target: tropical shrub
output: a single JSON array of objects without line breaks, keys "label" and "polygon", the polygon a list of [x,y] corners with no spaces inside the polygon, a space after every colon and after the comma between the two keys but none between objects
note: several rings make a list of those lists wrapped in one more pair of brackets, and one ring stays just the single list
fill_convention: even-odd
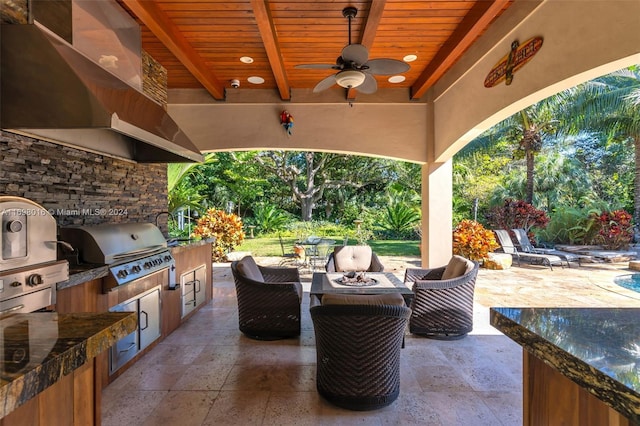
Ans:
[{"label": "tropical shrub", "polygon": [[491,209],[487,214],[486,218],[489,225],[496,229],[504,229],[508,230],[512,229],[521,228],[528,232],[533,227],[543,229],[547,226],[549,219],[545,211],[536,208],[532,205],[522,200],[506,199],[503,205]]},{"label": "tropical shrub", "polygon": [[605,211],[599,214],[594,214],[593,216],[600,228],[594,240],[604,248],[610,250],[617,250],[627,248],[633,237],[632,216],[626,210],[621,209],[609,212]]},{"label": "tropical shrub", "polygon": [[462,220],[456,227],[453,232],[453,253],[464,257],[471,260],[482,261],[488,258],[488,254],[496,250],[499,246],[492,231],[485,229],[483,225],[473,220]]},{"label": "tropical shrub", "polygon": [[387,233],[389,237],[396,238],[408,238],[413,236],[415,231],[415,225],[421,220],[421,213],[420,209],[406,204],[402,202],[394,202],[386,206],[385,213],[382,217],[379,226]]},{"label": "tropical shrub", "polygon": [[224,260],[226,254],[242,243],[245,237],[242,221],[237,215],[213,208],[209,208],[205,214],[198,219],[196,226],[193,231],[193,236],[201,238],[208,238],[215,237],[216,239],[212,248],[212,258],[215,263]]},{"label": "tropical shrub", "polygon": [[598,232],[598,226],[593,214],[598,215],[599,210],[585,207],[581,208],[577,207],[559,206],[549,214],[549,222],[547,228],[535,231],[537,238],[549,243],[558,244],[586,244],[592,242],[595,236]]},{"label": "tropical shrub", "polygon": [[282,230],[291,219],[291,215],[271,204],[259,203],[253,209],[253,213],[252,224],[255,225],[260,233],[267,233]]}]

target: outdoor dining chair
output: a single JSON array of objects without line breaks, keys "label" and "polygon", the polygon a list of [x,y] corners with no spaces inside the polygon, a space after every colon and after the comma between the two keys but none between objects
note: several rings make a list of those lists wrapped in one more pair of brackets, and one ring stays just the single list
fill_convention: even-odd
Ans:
[{"label": "outdoor dining chair", "polygon": [[314,328],[317,355],[316,376],[316,385],[319,394],[334,405],[353,410],[371,410],[387,406],[398,398],[400,390],[400,354],[404,339],[404,334],[410,311],[406,306],[403,298],[398,292],[382,295],[344,295],[328,294],[323,296],[321,305],[313,305],[310,310]]},{"label": "outdoor dining chair", "polygon": [[412,311],[409,323],[409,329],[411,333],[442,340],[449,340],[460,339],[473,330],[473,305],[475,284],[479,268],[479,263],[454,255],[446,266],[431,269],[413,268],[407,268],[405,272],[405,285],[410,286],[415,294],[410,307]]},{"label": "outdoor dining chair", "polygon": [[235,283],[238,307],[239,330],[248,337],[261,340],[272,340],[299,336],[301,328],[301,304],[303,293],[298,268],[266,267],[257,265],[252,256],[245,256],[242,260],[231,262],[231,268]]},{"label": "outdoor dining chair", "polygon": [[349,272],[353,271],[368,272],[384,272],[384,266],[376,254],[372,250],[370,246],[359,245],[353,246],[340,246],[334,247],[334,251],[329,256],[324,269],[328,272]]}]

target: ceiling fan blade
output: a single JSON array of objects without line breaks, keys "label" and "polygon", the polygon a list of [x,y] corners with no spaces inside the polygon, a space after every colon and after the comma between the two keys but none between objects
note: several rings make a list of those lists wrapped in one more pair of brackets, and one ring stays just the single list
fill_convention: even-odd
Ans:
[{"label": "ceiling fan blade", "polygon": [[364,45],[360,44],[351,44],[344,47],[342,51],[341,56],[345,62],[353,62],[358,65],[361,65],[367,62],[369,54],[367,49]]},{"label": "ceiling fan blade", "polygon": [[336,83],[335,79],[335,75],[330,75],[322,80],[314,87],[313,92],[313,93],[317,93],[325,90],[331,87]]},{"label": "ceiling fan blade", "polygon": [[300,65],[295,65],[294,68],[299,69],[340,69],[334,64],[298,64]]},{"label": "ceiling fan blade", "polygon": [[366,66],[369,67],[367,71],[373,74],[380,75],[393,75],[402,73],[407,71],[411,68],[407,63],[398,60],[385,58],[381,58],[379,59],[373,59],[365,63]]},{"label": "ceiling fan blade", "polygon": [[355,88],[357,90],[361,93],[366,94],[371,94],[376,92],[377,90],[377,82],[375,78],[372,74],[365,73],[365,79],[363,83]]}]

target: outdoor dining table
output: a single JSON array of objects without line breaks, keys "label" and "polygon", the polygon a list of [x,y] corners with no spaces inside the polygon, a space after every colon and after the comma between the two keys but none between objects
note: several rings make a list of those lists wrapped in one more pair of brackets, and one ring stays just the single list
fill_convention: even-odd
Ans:
[{"label": "outdoor dining table", "polygon": [[356,285],[340,284],[341,279],[345,274],[342,272],[334,273],[314,272],[312,278],[312,282],[310,292],[310,296],[320,302],[324,294],[353,294],[372,295],[398,292],[402,295],[407,306],[411,306],[414,295],[413,291],[409,288],[391,272],[366,272],[366,278],[372,278],[376,281],[371,285]]}]

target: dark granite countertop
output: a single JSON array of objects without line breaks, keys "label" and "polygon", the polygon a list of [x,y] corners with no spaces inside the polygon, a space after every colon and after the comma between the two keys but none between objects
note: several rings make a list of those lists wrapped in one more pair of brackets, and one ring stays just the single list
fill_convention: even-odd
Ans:
[{"label": "dark granite countertop", "polygon": [[519,344],[526,350],[567,377],[634,422],[640,423],[640,308],[491,308],[490,312],[492,325]]},{"label": "dark granite countertop", "polygon": [[135,313],[125,312],[101,313],[84,313],[64,314],[40,312],[27,314],[15,314],[0,319],[0,352],[5,356],[1,359],[0,386],[0,419],[62,378],[110,347],[118,340],[134,331],[137,326],[137,317]]}]

